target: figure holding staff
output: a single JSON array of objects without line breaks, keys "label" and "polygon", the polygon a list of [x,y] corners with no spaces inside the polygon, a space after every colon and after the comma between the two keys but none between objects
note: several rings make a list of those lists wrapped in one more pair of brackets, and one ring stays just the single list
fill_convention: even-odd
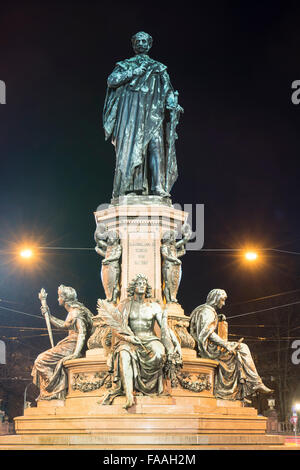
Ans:
[{"label": "figure holding staff", "polygon": [[93,329],[92,314],[84,305],[77,300],[77,294],[74,288],[61,285],[58,289],[58,301],[59,305],[64,306],[68,313],[65,321],[59,319],[50,314],[50,311],[45,299],[45,291],[41,290],[40,297],[42,303],[41,312],[55,327],[68,330],[68,336],[62,340],[55,346],[39,355],[35,361],[32,372],[33,382],[40,390],[39,400],[64,399],[67,391],[67,374],[63,366],[66,361],[80,357],[86,347],[87,340],[91,334]]}]

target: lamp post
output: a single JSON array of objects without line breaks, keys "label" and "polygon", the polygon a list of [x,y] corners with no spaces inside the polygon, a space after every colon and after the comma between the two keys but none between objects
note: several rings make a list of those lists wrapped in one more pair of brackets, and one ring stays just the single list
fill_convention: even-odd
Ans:
[{"label": "lamp post", "polygon": [[292,406],[292,410],[293,414],[290,420],[293,425],[294,429],[295,437],[296,439],[297,433],[297,429],[298,417],[297,412],[300,411],[300,403],[296,403],[296,404]]}]

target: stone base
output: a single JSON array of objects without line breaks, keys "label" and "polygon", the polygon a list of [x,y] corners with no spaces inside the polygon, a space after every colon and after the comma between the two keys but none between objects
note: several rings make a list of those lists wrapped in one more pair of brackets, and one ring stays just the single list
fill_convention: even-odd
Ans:
[{"label": "stone base", "polygon": [[299,445],[292,448],[284,445],[284,437],[273,435],[229,435],[213,434],[209,435],[177,434],[145,434],[129,433],[123,434],[117,433],[89,434],[48,434],[14,435],[0,436],[0,450],[108,450],[112,451],[123,450],[179,450],[183,451],[190,450],[191,452],[195,450],[299,450]]},{"label": "stone base", "polygon": [[107,393],[109,385],[105,353],[103,349],[95,349],[87,352],[86,358],[69,361],[66,365],[69,376],[69,388],[66,400],[39,401],[36,407],[26,409],[24,415],[15,418],[15,428],[17,436],[0,437],[0,449],[12,446],[28,448],[38,448],[42,445],[51,448],[87,448],[111,449],[150,448],[187,448],[209,446],[248,446],[279,445],[283,443],[283,437],[266,435],[266,418],[257,415],[256,409],[244,406],[241,402],[215,399],[212,386],[216,362],[198,358],[194,350],[183,349],[183,367],[180,379],[175,389],[166,383],[165,394],[158,396],[145,396],[135,395],[135,405],[126,411],[123,407],[125,400],[124,396],[115,398],[112,405],[102,405],[103,396]]}]

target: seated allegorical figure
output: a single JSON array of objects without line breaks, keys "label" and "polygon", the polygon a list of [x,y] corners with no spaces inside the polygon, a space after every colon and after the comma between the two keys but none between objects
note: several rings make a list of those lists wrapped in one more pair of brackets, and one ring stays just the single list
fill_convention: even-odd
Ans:
[{"label": "seated allegorical figure", "polygon": [[268,394],[274,392],[264,385],[257,371],[249,349],[247,345],[242,343],[227,341],[223,340],[216,332],[218,324],[218,317],[216,309],[221,309],[224,305],[227,298],[226,292],[221,289],[214,289],[208,294],[206,303],[199,306],[193,310],[190,319],[190,333],[197,343],[199,357],[218,360],[219,364],[216,372],[214,388],[214,395],[218,398],[233,400],[241,400],[245,402],[249,402],[249,398],[257,392]]},{"label": "seated allegorical figure", "polygon": [[[130,408],[134,403],[134,391],[146,395],[158,395],[163,393],[163,376],[172,378],[172,372],[182,365],[181,348],[179,342],[174,333],[168,326],[166,310],[163,311],[159,303],[151,299],[151,289],[147,279],[143,274],[138,274],[128,287],[128,298],[120,302],[117,309],[105,301],[98,300],[98,313],[111,328],[113,337],[110,371],[113,375],[114,388],[104,397],[102,405],[111,404],[114,398],[119,395],[126,395],[125,409]],[[156,321],[161,329],[161,337],[156,336],[154,329]]]},{"label": "seated allegorical figure", "polygon": [[48,306],[40,308],[43,315],[47,312],[49,314],[51,323],[57,328],[69,330],[69,334],[55,346],[39,355],[35,361],[32,372],[33,382],[40,390],[40,394],[37,400],[64,399],[67,391],[67,374],[63,366],[66,361],[80,357],[86,345],[87,340],[93,331],[92,313],[81,303],[77,299],[76,291],[71,287],[61,285],[58,289],[58,299],[59,305],[64,306],[68,313],[65,322],[51,315]]}]

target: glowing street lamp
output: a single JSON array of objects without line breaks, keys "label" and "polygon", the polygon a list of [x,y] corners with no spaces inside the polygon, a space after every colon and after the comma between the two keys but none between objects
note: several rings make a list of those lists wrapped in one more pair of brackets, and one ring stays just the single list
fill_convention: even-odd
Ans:
[{"label": "glowing street lamp", "polygon": [[245,253],[245,257],[247,261],[253,261],[257,260],[258,256],[257,252],[249,251]]},{"label": "glowing street lamp", "polygon": [[32,258],[33,254],[33,251],[31,249],[27,248],[22,250],[21,249],[20,255],[22,258],[27,259]]}]

